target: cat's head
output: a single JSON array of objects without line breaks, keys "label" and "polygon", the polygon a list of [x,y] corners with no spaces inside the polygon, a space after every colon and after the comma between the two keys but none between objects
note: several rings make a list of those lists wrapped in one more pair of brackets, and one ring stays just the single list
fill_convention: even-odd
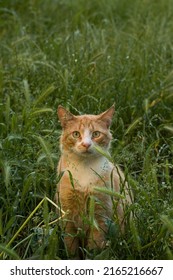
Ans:
[{"label": "cat's head", "polygon": [[112,137],[110,131],[110,127],[112,119],[115,110],[114,105],[106,111],[98,115],[74,115],[63,107],[59,106],[57,111],[60,122],[63,129],[60,142],[62,152],[73,153],[79,156],[86,157],[95,156],[99,154],[94,147],[97,145],[98,146],[105,150],[108,150]]}]

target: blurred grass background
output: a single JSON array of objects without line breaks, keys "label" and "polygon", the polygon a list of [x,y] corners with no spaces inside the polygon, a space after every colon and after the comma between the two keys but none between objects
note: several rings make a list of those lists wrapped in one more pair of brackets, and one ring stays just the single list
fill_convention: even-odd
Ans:
[{"label": "blurred grass background", "polygon": [[173,107],[173,0],[97,0],[93,1],[75,0],[37,0],[12,0],[0,1],[0,172],[0,258],[5,259],[67,259],[63,242],[62,233],[57,223],[49,225],[56,217],[53,205],[45,196],[53,201],[57,182],[56,167],[60,153],[58,143],[61,130],[56,114],[57,106],[61,104],[75,113],[99,113],[107,109],[115,102],[116,112],[112,126],[113,139],[111,157],[122,166],[133,189],[135,198],[132,207],[135,217],[134,221],[127,227],[126,235],[122,236],[113,225],[109,233],[110,245],[99,255],[94,255],[93,258],[108,259],[173,259]]}]

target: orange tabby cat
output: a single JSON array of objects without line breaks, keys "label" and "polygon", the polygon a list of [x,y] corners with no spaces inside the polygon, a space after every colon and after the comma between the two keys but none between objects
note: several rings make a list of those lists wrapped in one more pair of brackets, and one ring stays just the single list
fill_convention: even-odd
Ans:
[{"label": "orange tabby cat", "polygon": [[[64,220],[65,234],[65,243],[67,251],[70,256],[78,257],[79,253],[79,246],[89,250],[97,248],[104,248],[106,241],[105,237],[108,230],[108,222],[115,214],[123,231],[124,214],[123,205],[131,202],[127,189],[123,174],[119,168],[115,166],[99,150],[108,152],[112,137],[109,130],[114,112],[114,105],[106,111],[98,115],[74,115],[61,106],[58,106],[58,116],[63,130],[60,141],[61,155],[58,167],[58,174],[62,175],[60,182],[58,183],[57,196],[57,202],[60,203],[62,210],[66,212]],[[125,195],[124,199],[119,199],[115,196],[115,192]],[[110,196],[111,190],[118,203],[113,202],[113,196]]]}]

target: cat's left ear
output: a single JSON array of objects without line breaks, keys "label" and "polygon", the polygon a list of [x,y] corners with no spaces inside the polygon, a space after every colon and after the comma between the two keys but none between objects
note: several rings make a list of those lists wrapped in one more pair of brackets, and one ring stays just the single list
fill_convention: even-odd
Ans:
[{"label": "cat's left ear", "polygon": [[100,119],[105,122],[108,128],[110,127],[112,120],[115,110],[115,105],[113,104],[109,109],[99,115],[99,119]]},{"label": "cat's left ear", "polygon": [[58,116],[59,119],[62,127],[65,127],[68,121],[75,119],[75,116],[70,112],[63,107],[64,106],[59,105],[58,108],[57,112]]}]

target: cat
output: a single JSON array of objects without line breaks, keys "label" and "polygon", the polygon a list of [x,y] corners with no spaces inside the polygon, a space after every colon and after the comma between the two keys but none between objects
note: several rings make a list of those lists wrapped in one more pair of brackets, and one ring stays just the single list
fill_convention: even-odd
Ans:
[{"label": "cat", "polygon": [[[124,206],[131,203],[131,197],[128,190],[128,186],[125,181],[123,173],[117,165],[113,165],[108,156],[112,136],[110,131],[110,127],[115,110],[114,105],[104,112],[98,115],[74,115],[70,112],[60,105],[57,111],[62,128],[62,133],[60,139],[60,145],[61,155],[58,166],[58,173],[61,179],[58,183],[56,197],[57,202],[65,213],[63,220],[64,231],[65,231],[64,241],[69,257],[74,258],[80,258],[80,248],[84,248],[89,251],[99,248],[102,249],[106,247],[106,236],[111,218],[116,216],[122,231],[124,230]],[[123,198],[116,197],[115,193],[122,194]]]}]

